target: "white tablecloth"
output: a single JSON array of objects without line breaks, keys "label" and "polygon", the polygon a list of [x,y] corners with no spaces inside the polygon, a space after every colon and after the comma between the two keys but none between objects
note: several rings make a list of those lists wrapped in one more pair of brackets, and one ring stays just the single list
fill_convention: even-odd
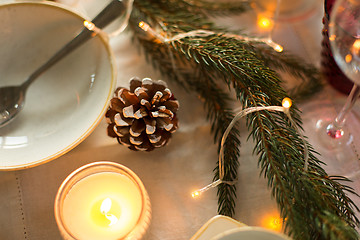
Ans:
[{"label": "white tablecloth", "polygon": [[[182,105],[179,113],[180,129],[174,134],[169,146],[149,153],[131,151],[106,135],[106,124],[104,120],[88,138],[77,147],[63,156],[46,164],[29,169],[9,172],[0,172],[0,239],[5,240],[29,239],[34,240],[52,240],[61,239],[53,213],[54,200],[58,187],[68,174],[77,168],[87,163],[104,160],[118,162],[130,168],[140,177],[148,191],[152,205],[152,220],[146,238],[151,240],[158,239],[167,240],[188,239],[209,219],[217,214],[217,201],[216,190],[211,190],[198,199],[191,199],[190,192],[206,185],[212,181],[214,169],[217,163],[217,145],[213,142],[209,123],[205,120],[206,115],[197,96],[189,94],[172,83],[168,82],[175,95]],[[265,180],[259,176],[257,165],[257,157],[252,155],[253,143],[246,141],[247,131],[244,122],[241,123],[242,142],[239,175],[237,186],[237,201],[235,218],[249,225],[265,226],[263,222],[266,216],[276,216],[278,212],[275,201],[271,197]],[[305,18],[291,21],[280,21],[274,32],[274,39],[290,50],[318,66],[320,61],[320,49],[323,7],[320,0],[315,11]],[[137,46],[132,44],[130,35],[125,33],[112,39],[111,43],[117,60],[119,86],[128,86],[129,79],[134,76],[162,79],[159,73],[151,67],[139,53]],[[320,108],[325,106],[330,111],[335,112],[335,106],[345,101],[345,97],[327,86],[323,91],[300,105],[303,115],[305,134],[314,145],[318,148],[316,136],[312,129],[319,114]],[[343,163],[337,162],[337,155],[325,155],[321,159],[328,163],[329,173],[337,173]],[[348,124],[353,133],[360,132],[359,119],[360,107],[358,102]],[[360,151],[360,143],[356,134],[352,152],[357,156]],[[360,178],[355,177],[354,188],[360,191]],[[239,19],[224,19],[228,23],[237,24]],[[358,204],[360,199],[354,199]]]}]

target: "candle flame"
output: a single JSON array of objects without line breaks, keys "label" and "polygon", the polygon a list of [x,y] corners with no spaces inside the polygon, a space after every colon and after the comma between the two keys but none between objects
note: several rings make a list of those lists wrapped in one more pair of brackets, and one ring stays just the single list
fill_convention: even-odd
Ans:
[{"label": "candle flame", "polygon": [[112,204],[112,200],[110,198],[106,198],[102,203],[100,207],[100,210],[103,215],[109,220],[110,220],[109,226],[111,226],[117,223],[118,222],[118,218],[112,214],[109,214],[109,212],[111,209]]},{"label": "candle flame", "polygon": [[104,199],[101,205],[100,210],[102,214],[106,214],[110,211],[112,203],[111,199],[110,198],[106,198],[105,201]]}]

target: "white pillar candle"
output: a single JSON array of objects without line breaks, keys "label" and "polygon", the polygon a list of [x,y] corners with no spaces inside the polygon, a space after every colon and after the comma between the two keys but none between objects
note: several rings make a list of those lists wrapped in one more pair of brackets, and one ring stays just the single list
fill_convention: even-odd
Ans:
[{"label": "white pillar candle", "polygon": [[145,189],[140,181],[135,174],[125,167],[118,164],[106,162],[98,162],[83,167],[70,174],[68,178],[63,183],[59,190],[55,204],[55,215],[60,231],[65,239],[93,240],[98,239],[106,240],[131,239],[140,239],[147,227],[150,217],[150,204]]}]

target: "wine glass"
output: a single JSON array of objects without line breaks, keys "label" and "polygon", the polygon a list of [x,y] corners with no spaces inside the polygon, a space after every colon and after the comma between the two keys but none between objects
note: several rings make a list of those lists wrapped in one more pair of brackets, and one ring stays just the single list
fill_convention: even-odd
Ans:
[{"label": "wine glass", "polygon": [[360,1],[356,0],[337,0],[330,16],[329,31],[329,38],[330,44],[334,58],[339,67],[350,80],[354,82],[354,85],[347,99],[345,104],[334,120],[328,122],[324,121],[320,122],[318,128],[328,136],[322,139],[329,149],[341,149],[342,147],[351,143],[353,139],[352,135],[348,131],[344,129],[345,123],[348,115],[360,94],[360,22]]},{"label": "wine glass", "polygon": [[330,151],[334,153],[341,153],[348,166],[345,171],[347,175],[358,171],[359,165],[357,160],[352,161],[350,154],[352,152],[351,145],[353,137],[349,131],[345,127],[345,123],[351,110],[360,94],[360,7],[360,0],[337,0],[330,15],[329,30],[329,39],[330,45],[335,61],[341,70],[354,84],[354,85],[343,107],[334,119],[328,120],[319,120],[317,124],[317,129],[320,134],[319,137],[322,144],[324,146]]}]

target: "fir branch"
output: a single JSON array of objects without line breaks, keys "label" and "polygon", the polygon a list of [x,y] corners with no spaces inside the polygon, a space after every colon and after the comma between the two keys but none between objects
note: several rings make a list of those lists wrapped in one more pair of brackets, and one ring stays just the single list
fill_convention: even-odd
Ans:
[{"label": "fir branch", "polygon": [[[201,66],[193,62],[183,62],[178,52],[174,51],[174,49],[166,49],[151,41],[147,41],[142,39],[138,39],[147,53],[158,62],[152,61],[159,70],[165,75],[177,82],[183,87],[198,94],[199,98],[203,101],[205,110],[208,112],[207,118],[211,123],[211,130],[214,135],[214,141],[217,142],[234,116],[230,108],[231,97],[226,93],[217,85],[213,75],[209,74],[205,69],[201,69]],[[236,129],[229,134],[226,144],[225,159],[225,167],[226,165],[224,180],[231,181],[235,180],[237,177],[238,162],[237,160],[240,154],[239,149],[240,145],[239,136],[239,131]],[[218,189],[219,201],[218,212],[223,215],[232,216],[235,210],[236,189],[236,185],[220,185]],[[214,180],[219,178],[219,170],[217,165],[215,172]],[[169,61],[169,50],[172,58],[176,65],[172,65],[172,61]]]},{"label": "fir branch", "polygon": [[[170,36],[179,33],[199,29],[207,29],[218,31],[198,7],[185,1],[143,0],[134,2],[134,10],[130,26],[134,29],[135,36],[144,48],[155,66],[185,88],[198,94],[204,102],[217,143],[234,115],[229,108],[231,100],[228,93],[224,92],[220,86],[224,83],[235,90],[236,96],[243,107],[280,105],[281,101],[287,94],[281,86],[283,82],[272,68],[284,70],[295,76],[306,76],[310,79],[317,79],[317,71],[309,65],[300,64],[295,57],[263,51],[259,53],[258,43],[240,41],[220,33],[205,37],[185,38],[170,44],[165,44],[145,36],[137,30],[137,19],[146,20],[153,26],[157,27]],[[352,192],[352,189],[337,182],[345,178],[330,178],[322,168],[314,150],[308,142],[304,143],[296,131],[283,113],[263,111],[247,115],[247,126],[255,143],[254,151],[259,157],[258,163],[262,173],[266,178],[280,209],[281,215],[286,221],[285,227],[288,233],[296,239],[352,239],[359,237],[354,227],[360,223],[353,210],[358,210],[351,199],[347,197],[346,192]],[[236,179],[240,144],[238,131],[235,127],[225,144],[225,174],[226,180]],[[220,213],[231,216],[234,212],[235,200],[235,186],[220,185],[218,192]],[[303,160],[304,144],[310,149],[309,158],[309,172],[303,172]],[[295,106],[291,108],[291,113],[297,125],[301,127],[300,111]],[[215,168],[215,179],[218,175],[218,169]],[[194,12],[200,13],[194,17]]]},{"label": "fir branch", "polygon": [[254,42],[256,43],[251,43],[246,46],[252,52],[256,53],[257,57],[263,60],[264,64],[278,71],[287,72],[303,81],[299,86],[295,86],[294,88],[289,90],[289,94],[293,99],[300,100],[306,99],[310,96],[321,90],[323,86],[319,78],[320,78],[318,70],[314,66],[299,58],[285,51],[281,54],[274,51],[268,46],[262,43],[258,43]]}]

